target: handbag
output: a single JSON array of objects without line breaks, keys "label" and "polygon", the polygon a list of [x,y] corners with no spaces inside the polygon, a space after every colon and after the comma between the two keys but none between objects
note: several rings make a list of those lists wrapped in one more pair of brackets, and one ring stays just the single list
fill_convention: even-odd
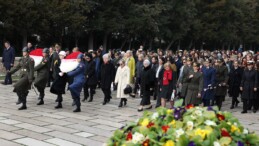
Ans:
[{"label": "handbag", "polygon": [[124,94],[128,94],[132,93],[132,87],[129,85],[128,84],[124,90]]}]

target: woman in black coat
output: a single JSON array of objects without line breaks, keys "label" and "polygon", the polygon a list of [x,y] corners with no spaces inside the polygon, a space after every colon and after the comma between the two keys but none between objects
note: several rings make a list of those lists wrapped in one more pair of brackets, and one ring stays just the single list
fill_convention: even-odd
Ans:
[{"label": "woman in black coat", "polygon": [[253,65],[254,65],[252,61],[248,61],[247,64],[247,69],[244,70],[242,77],[241,86],[240,84],[240,89],[242,92],[243,110],[241,113],[247,113],[247,110],[251,110],[251,109],[253,105],[253,112],[255,113],[257,109],[256,108],[256,101],[255,99],[257,98],[256,95],[258,83],[258,79],[257,72],[258,71],[254,70]]},{"label": "woman in black coat", "polygon": [[234,109],[232,108],[237,107],[239,102],[237,98],[239,97],[240,91],[239,86],[240,88],[241,81],[243,70],[243,69],[239,67],[239,65],[238,61],[234,61],[233,65],[233,69],[232,67],[231,70],[229,74],[229,96],[232,97],[232,104],[230,108],[230,109]]},{"label": "woman in black coat", "polygon": [[62,94],[65,94],[65,89],[67,81],[67,75],[61,72],[60,68],[61,62],[61,61],[66,55],[64,51],[62,51],[59,53],[59,57],[58,59],[54,61],[54,72],[52,72],[56,75],[53,83],[50,89],[50,92],[57,95],[56,103],[57,102],[58,102],[57,106],[55,106],[56,109],[61,108],[62,108],[62,103],[63,99]]},{"label": "woman in black coat", "polygon": [[141,89],[141,95],[142,99],[140,105],[140,107],[138,109],[139,112],[144,110],[143,109],[146,105],[146,109],[151,109],[152,107],[150,100],[150,97],[152,93],[154,86],[155,79],[155,75],[154,70],[153,71],[151,67],[150,63],[151,64],[149,60],[146,60],[143,62],[144,68],[141,75],[141,81],[140,85]]},{"label": "woman in black coat", "polygon": [[97,86],[97,81],[96,68],[95,70],[96,65],[95,60],[94,62],[92,55],[90,53],[86,53],[88,54],[85,54],[85,58],[87,62],[85,73],[86,83],[85,81],[84,88],[84,99],[82,101],[88,100],[86,99],[89,97],[89,93],[88,89],[90,88],[90,98],[88,102],[92,102],[93,98],[94,93],[95,95],[96,84]]}]

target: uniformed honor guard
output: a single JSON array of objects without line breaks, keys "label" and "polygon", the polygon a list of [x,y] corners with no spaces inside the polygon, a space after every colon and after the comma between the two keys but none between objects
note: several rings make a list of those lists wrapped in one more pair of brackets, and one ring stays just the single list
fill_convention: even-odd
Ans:
[{"label": "uniformed honor guard", "polygon": [[80,105],[81,107],[80,98],[80,94],[84,85],[85,81],[84,70],[85,72],[85,65],[83,61],[84,56],[83,54],[79,54],[77,57],[77,62],[78,60],[79,64],[76,69],[72,71],[67,73],[67,74],[69,77],[73,77],[73,83],[68,86],[69,91],[70,90],[72,97],[75,102],[76,108],[73,112],[81,112],[81,110]]},{"label": "uniformed honor guard", "polygon": [[42,53],[43,57],[41,63],[34,68],[34,71],[37,71],[37,76],[35,80],[34,84],[37,89],[39,93],[39,98],[37,99],[41,100],[36,104],[38,105],[42,105],[44,104],[44,100],[43,100],[45,95],[44,91],[47,83],[48,82],[49,72],[49,58],[48,53],[49,55],[49,50],[48,48],[44,48]]},{"label": "uniformed honor guard", "polygon": [[29,57],[29,51],[27,47],[24,47],[22,51],[23,52],[23,56],[19,61],[18,65],[11,70],[8,74],[12,74],[19,70],[20,70],[20,78],[17,83],[14,84],[14,89],[13,91],[17,93],[18,97],[17,105],[18,104],[22,103],[22,105],[19,109],[19,110],[23,110],[27,109],[26,103],[26,99],[30,89],[31,89],[31,85],[33,81],[34,77],[34,61],[33,59]]}]

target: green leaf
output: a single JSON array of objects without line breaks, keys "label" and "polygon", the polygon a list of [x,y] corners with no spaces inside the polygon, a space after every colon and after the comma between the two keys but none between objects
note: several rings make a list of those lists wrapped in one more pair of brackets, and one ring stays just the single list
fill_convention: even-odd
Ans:
[{"label": "green leaf", "polygon": [[176,108],[181,107],[183,104],[183,99],[179,99],[175,101],[174,106]]},{"label": "green leaf", "polygon": [[229,145],[231,142],[231,138],[229,137],[222,137],[219,142],[221,145]]}]

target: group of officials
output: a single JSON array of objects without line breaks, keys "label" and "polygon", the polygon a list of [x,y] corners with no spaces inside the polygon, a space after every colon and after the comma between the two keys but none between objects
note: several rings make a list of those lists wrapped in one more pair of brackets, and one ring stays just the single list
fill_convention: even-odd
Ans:
[{"label": "group of officials", "polygon": [[[81,112],[81,107],[80,94],[83,89],[84,97],[82,100],[92,102],[96,87],[100,87],[103,91],[104,97],[103,106],[111,100],[111,90],[117,90],[117,97],[122,99],[118,107],[125,105],[129,96],[135,97],[138,92],[142,99],[138,111],[153,108],[150,101],[152,96],[156,101],[156,107],[166,107],[166,103],[170,101],[171,109],[176,98],[184,98],[184,105],[191,104],[197,106],[203,104],[203,106],[211,106],[215,105],[221,108],[227,94],[232,98],[231,109],[237,107],[240,101],[237,99],[240,95],[243,103],[243,114],[250,110],[257,111],[259,106],[258,82],[258,76],[259,54],[253,52],[238,50],[217,50],[213,51],[205,50],[178,50],[175,52],[168,50],[164,51],[158,48],[156,51],[148,50],[144,50],[142,45],[138,50],[134,51],[109,50],[106,54],[101,46],[97,51],[90,50],[84,53],[80,53],[77,57],[78,64],[77,68],[70,72],[65,73],[60,70],[61,61],[69,54],[69,50],[61,51],[61,47],[58,44],[53,47],[43,49],[43,57],[40,64],[34,67],[34,61],[29,55],[31,43],[22,49],[23,55],[16,66],[11,69],[14,65],[14,50],[7,41],[6,43],[2,62],[7,71],[6,78],[3,84],[12,84],[11,75],[20,69],[20,79],[14,85],[14,90],[18,97],[17,104],[22,104],[19,110],[27,109],[26,103],[26,99],[33,82],[39,93],[39,100],[38,105],[44,104],[45,88],[50,86],[50,92],[57,96],[55,109],[62,108],[63,95],[65,92],[66,85],[68,82],[68,90],[70,90],[73,101],[72,105],[76,107],[74,112]],[[123,92],[127,86],[134,87],[133,92],[127,95]],[[79,51],[79,48],[75,47],[72,52]],[[34,71],[38,74],[34,78]]]}]

